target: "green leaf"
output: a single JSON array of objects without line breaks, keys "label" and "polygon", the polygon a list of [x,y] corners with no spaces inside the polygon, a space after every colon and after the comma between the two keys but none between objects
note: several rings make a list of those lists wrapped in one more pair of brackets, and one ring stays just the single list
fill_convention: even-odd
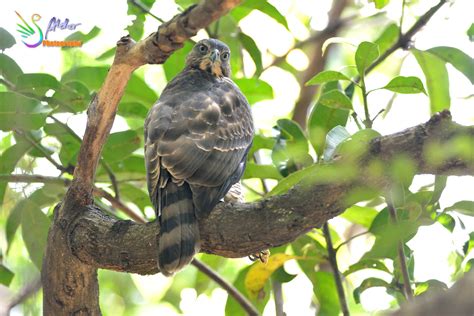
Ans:
[{"label": "green leaf", "polygon": [[151,206],[150,197],[149,199],[148,193],[136,186],[128,183],[121,183],[119,187],[119,191],[121,196],[126,201],[133,203],[143,212],[146,207]]},{"label": "green leaf", "polygon": [[351,101],[345,94],[338,90],[332,90],[328,92],[321,95],[318,101],[320,103],[328,107],[333,108],[340,109],[338,108],[348,109],[352,109],[352,103]]},{"label": "green leaf", "polygon": [[[86,34],[80,31],[77,31],[71,34],[65,38],[65,41],[81,41],[83,45],[84,44],[94,38],[100,33],[101,29],[96,26],[95,26]],[[62,49],[67,49],[63,47]]]},{"label": "green leaf", "polygon": [[146,106],[138,102],[125,102],[119,104],[118,110],[117,114],[123,117],[128,118],[134,118],[145,119],[148,113],[149,108]]},{"label": "green leaf", "polygon": [[[121,160],[116,161],[108,163],[112,169],[117,179],[118,180],[141,179],[145,181],[144,177],[146,174],[145,165],[143,156],[133,155]],[[100,165],[96,177],[96,181],[102,181],[106,182],[110,181],[109,177],[106,171]]]},{"label": "green leaf", "polygon": [[239,39],[242,44],[244,48],[249,54],[255,64],[256,68],[256,76],[258,77],[261,73],[263,69],[262,58],[261,52],[253,39],[253,38],[242,32],[239,32]]},{"label": "green leaf", "polygon": [[74,165],[76,164],[77,156],[79,152],[80,146],[80,140],[75,137],[62,125],[58,123],[51,123],[44,126],[45,133],[58,139],[58,140],[62,145],[59,153],[59,157],[61,162],[63,166]]},{"label": "green leaf", "polygon": [[185,66],[185,59],[188,54],[193,48],[194,44],[186,40],[183,47],[175,52],[167,59],[163,65],[163,67],[167,81],[171,81]]},{"label": "green leaf", "polygon": [[110,134],[106,143],[103,150],[102,155],[104,159],[108,162],[120,161],[129,156],[136,150],[141,147],[141,140],[139,135],[137,131],[133,130],[129,130]]},{"label": "green leaf", "polygon": [[57,79],[53,76],[48,74],[38,73],[31,73],[29,74],[23,74],[18,76],[17,79],[16,90],[23,92],[28,92],[33,93],[40,96],[44,95],[50,89],[54,90],[58,90],[60,88],[60,84]]},{"label": "green leaf", "polygon": [[46,117],[52,110],[49,106],[41,104],[38,100],[28,98],[18,94],[10,92],[0,92],[0,130],[8,131],[9,130],[18,129],[29,130],[38,129],[44,125]]},{"label": "green leaf", "polygon": [[441,175],[436,175],[435,178],[435,182],[433,194],[431,199],[429,203],[430,204],[432,205],[438,202],[446,186],[447,180],[447,176]]},{"label": "green leaf", "polygon": [[472,268],[474,265],[474,258],[473,258],[471,259],[470,259],[466,262],[464,272],[466,273],[472,270]]},{"label": "green leaf", "polygon": [[[133,1],[128,1],[128,7],[127,14],[136,16],[131,25],[127,26],[126,30],[134,40],[138,41],[142,38],[144,31],[144,23],[146,18],[146,14],[143,9],[137,6]],[[147,10],[150,10],[153,6],[155,0],[141,0],[139,4]]]},{"label": "green leaf", "polygon": [[412,52],[418,62],[426,78],[426,85],[430,100],[431,114],[450,108],[449,78],[445,63],[445,62],[429,52],[413,49]]},{"label": "green leaf", "polygon": [[[17,164],[24,155],[31,149],[31,145],[26,143],[18,143],[6,149],[0,156],[0,174],[12,174]],[[0,181],[0,207],[3,203],[4,197],[8,183]]]},{"label": "green leaf", "polygon": [[277,195],[285,193],[291,188],[298,183],[309,174],[308,170],[316,168],[317,164],[309,167],[292,173],[288,176],[279,181],[277,185],[267,194],[270,196]]},{"label": "green leaf", "polygon": [[448,286],[444,283],[438,280],[434,279],[432,279],[422,282],[418,282],[416,283],[416,287],[414,293],[415,297],[423,294],[427,292],[432,293],[438,291],[444,291],[448,289]]},{"label": "green leaf", "polygon": [[[9,286],[13,278],[14,274],[13,272],[12,272],[2,264],[0,264],[0,284],[1,284],[7,287]],[[0,35],[1,37],[1,33]]]},{"label": "green leaf", "polygon": [[399,30],[400,32],[398,25],[395,23],[391,23],[384,29],[380,35],[374,42],[374,43],[378,45],[381,54],[385,52],[389,48],[395,44],[398,40],[399,36]]},{"label": "green leaf", "polygon": [[9,48],[13,46],[16,42],[15,38],[5,29],[1,27],[0,28],[0,51],[2,51],[3,53],[4,50]]},{"label": "green leaf", "polygon": [[323,84],[323,83],[340,80],[345,80],[350,81],[351,79],[342,73],[337,71],[329,70],[325,71],[323,71],[319,73],[305,83],[306,86]]},{"label": "green leaf", "polygon": [[[326,139],[326,134],[333,128],[338,125],[345,126],[349,116],[349,110],[344,108],[337,108],[329,107],[318,101],[313,108],[309,117],[308,124],[308,129],[309,139],[318,156],[322,155],[325,147]],[[326,87],[333,85],[332,81],[331,83],[324,84],[323,89],[329,89]]]},{"label": "green leaf", "polygon": [[377,44],[369,42],[362,42],[358,47],[355,54],[355,61],[357,69],[362,79],[365,75],[365,71],[379,56],[379,50]]},{"label": "green leaf", "polygon": [[398,76],[394,78],[385,86],[383,88],[394,92],[406,94],[426,93],[423,84],[419,78],[411,76],[409,77]]},{"label": "green leaf", "polygon": [[274,137],[267,137],[263,135],[257,133],[254,137],[251,149],[250,150],[248,156],[252,157],[254,153],[258,150],[263,149],[273,149],[274,146],[276,141]]},{"label": "green leaf", "polygon": [[[260,313],[262,313],[270,297],[269,293],[270,289],[269,284],[266,284],[264,288],[260,293],[261,296],[256,299],[251,299],[248,295],[245,288],[245,282],[246,276],[252,266],[248,266],[241,270],[240,270],[233,284],[233,285],[242,295],[246,296],[250,300]],[[226,302],[225,311],[225,315],[240,316],[244,316],[248,314],[242,309],[240,304],[230,295],[229,295]]]},{"label": "green leaf", "polygon": [[[295,275],[287,273],[283,266],[282,266],[273,273],[271,277],[272,279],[281,283],[287,283],[292,281],[297,275],[295,273]],[[273,248],[272,251],[273,253]]]},{"label": "green leaf", "polygon": [[467,33],[468,36],[470,41],[473,42],[474,40],[474,23],[472,23],[466,33]]},{"label": "green leaf", "polygon": [[266,165],[256,164],[250,162],[246,164],[246,168],[243,175],[243,179],[257,178],[264,179],[274,179],[278,180],[283,178],[276,167],[273,165]]},{"label": "green leaf", "polygon": [[59,106],[55,109],[55,113],[68,112],[73,113],[77,113],[86,110],[90,100],[89,90],[80,82],[68,82],[55,92],[52,97],[53,99],[52,103]]},{"label": "green leaf", "polygon": [[7,55],[0,53],[0,76],[1,76],[8,81],[15,85],[16,85],[18,76],[22,75],[23,73],[21,69],[18,65],[12,58]]},{"label": "green leaf", "polygon": [[455,211],[462,214],[470,216],[474,216],[474,201],[470,201],[464,200],[463,201],[459,201],[453,204],[453,205],[446,208],[445,211]]},{"label": "green leaf", "polygon": [[255,1],[253,0],[248,0],[241,4],[240,6],[251,9],[256,9],[269,16],[282,25],[288,30],[288,25],[285,17],[271,4],[266,0]]},{"label": "green leaf", "polygon": [[369,1],[374,3],[376,8],[378,9],[382,9],[383,8],[388,4],[390,0],[371,0]]},{"label": "green leaf", "polygon": [[39,270],[41,271],[43,257],[46,246],[48,230],[50,225],[50,221],[46,215],[38,208],[25,208],[22,213],[22,236],[29,254],[30,258]]},{"label": "green leaf", "polygon": [[380,270],[386,272],[390,274],[391,273],[390,271],[382,261],[374,259],[362,259],[356,263],[351,265],[344,273],[343,271],[343,275],[346,276],[352,273],[365,269],[373,269]]},{"label": "green leaf", "polygon": [[315,276],[313,284],[314,290],[315,295],[319,303],[318,315],[325,316],[338,316],[340,312],[339,298],[338,298],[336,286],[332,272],[318,271],[314,272]]},{"label": "green leaf", "polygon": [[445,213],[441,213],[437,218],[437,221],[442,225],[448,230],[452,233],[455,227],[455,222],[454,218],[450,215]]},{"label": "green leaf", "polygon": [[18,201],[14,207],[11,211],[7,219],[6,228],[6,236],[8,245],[10,245],[18,228],[22,221],[22,217],[23,212],[27,209],[41,209],[45,207],[49,206],[56,202],[60,200],[65,193],[66,189],[63,185],[51,184],[45,184],[42,188],[35,191],[27,198],[22,200]]},{"label": "green leaf", "polygon": [[326,148],[325,148],[323,156],[325,161],[328,161],[332,159],[338,145],[351,136],[344,127],[340,126],[336,126],[331,131],[330,130],[326,136]]},{"label": "green leaf", "polygon": [[369,228],[371,225],[374,219],[377,215],[378,211],[373,208],[354,205],[345,210],[345,211],[341,216],[350,222],[358,224],[364,227]]},{"label": "green leaf", "polygon": [[[98,91],[102,85],[108,72],[108,67],[104,67],[80,67],[74,68],[64,74],[61,79],[62,83],[74,82],[78,81],[82,83],[91,91]],[[123,97],[121,102],[140,102],[143,104],[153,104],[158,98],[157,94],[150,88],[148,86],[143,79],[136,74],[133,74],[128,83]]]},{"label": "green leaf", "polygon": [[99,61],[103,61],[114,56],[116,51],[116,47],[112,47],[100,55],[96,58]]},{"label": "green leaf", "polygon": [[233,80],[239,87],[248,100],[249,104],[253,104],[263,100],[269,99],[273,99],[274,95],[273,94],[273,88],[269,84],[262,80],[255,78],[242,78],[238,79]]},{"label": "green leaf", "polygon": [[402,210],[398,210],[399,221],[396,225],[390,220],[387,207],[379,213],[378,214],[373,221],[369,231],[375,235],[376,239],[370,251],[363,255],[363,259],[372,259],[395,258],[397,255],[398,242],[406,242],[413,238],[421,225],[427,225],[432,224],[432,221],[424,221],[423,219],[411,218],[405,218],[402,213],[413,214],[408,211]]},{"label": "green leaf", "polygon": [[391,288],[390,284],[383,280],[378,278],[375,278],[371,277],[373,278],[368,278],[363,281],[360,286],[355,289],[354,289],[353,293],[354,299],[357,304],[360,304],[360,296],[362,292],[370,288],[375,287],[384,287],[388,289]]},{"label": "green leaf", "polygon": [[272,160],[274,164],[278,169],[282,175],[287,176],[288,174],[307,166],[313,162],[312,158],[308,153],[309,149],[308,142],[300,126],[294,121],[287,119],[281,119],[277,121],[277,128],[280,132],[272,152]]},{"label": "green leaf", "polygon": [[474,59],[462,51],[456,48],[450,47],[441,46],[432,48],[426,51],[436,56],[442,60],[450,64],[463,74],[470,80],[471,84],[474,84]]}]

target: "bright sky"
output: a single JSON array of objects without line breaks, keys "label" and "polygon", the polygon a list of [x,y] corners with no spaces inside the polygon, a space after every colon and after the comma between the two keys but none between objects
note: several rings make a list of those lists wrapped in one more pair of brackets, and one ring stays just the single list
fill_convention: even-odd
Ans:
[{"label": "bright sky", "polygon": [[[18,43],[20,38],[16,30],[17,17],[14,11],[18,11],[27,21],[34,12],[42,15],[40,25],[44,28],[51,17],[68,18],[73,23],[82,23],[77,29],[86,33],[95,26],[101,29],[100,35],[80,49],[88,54],[97,56],[112,47],[119,38],[126,33],[122,31],[132,19],[126,15],[127,7],[126,1],[101,1],[91,0],[75,1],[51,0],[39,2],[35,0],[20,0],[16,1],[2,1],[0,16],[2,26],[15,36]],[[254,38],[262,52],[267,51],[274,55],[281,55],[294,45],[294,38],[303,39],[308,36],[308,30],[299,22],[297,12],[311,12],[311,26],[316,29],[323,28],[327,20],[327,11],[330,7],[330,0],[279,1],[273,0],[273,4],[287,17],[291,33],[273,20],[259,12],[253,12],[240,23],[243,31]],[[415,275],[418,281],[435,278],[451,284],[448,257],[453,250],[460,248],[466,239],[466,232],[457,231],[452,235],[439,225],[421,228],[419,234],[409,243],[416,255]],[[446,5],[417,36],[416,47],[422,49],[443,45],[457,47],[473,56],[473,45],[467,40],[466,31],[472,21],[472,0],[457,0],[451,5]],[[253,106],[257,127],[269,131],[277,119],[287,116],[298,95],[298,84],[291,75],[278,68],[270,68],[260,76],[274,87],[275,99],[261,102]],[[399,95],[386,119],[377,121],[374,128],[383,134],[389,134],[426,121],[429,117],[428,97],[422,95]],[[5,52],[14,58],[25,72],[47,72],[59,78],[62,72],[62,55],[60,49],[43,47],[29,49],[20,43]],[[474,107],[471,100],[465,98],[474,92],[469,81],[448,65],[450,74],[452,103],[451,108],[454,120],[464,125],[472,125],[474,121]],[[182,294],[182,307],[186,315],[221,315],[225,301],[225,292],[217,288],[211,297],[202,295],[197,298],[194,289],[186,289]],[[304,277],[300,276],[288,284],[284,284],[286,315],[314,315],[314,310],[310,307],[311,285]],[[459,200],[472,200],[474,195],[474,179],[470,177],[451,177],[441,199],[441,204],[444,208]],[[171,280],[160,275],[144,277],[134,275],[133,279],[141,294],[146,298],[155,298],[163,295]],[[387,308],[389,301],[382,291],[375,289],[365,293],[361,298],[365,308],[371,310]],[[165,21],[178,12],[172,0],[157,0],[151,11]],[[423,13],[438,1],[424,0],[406,10],[405,29],[414,22],[413,16]],[[361,238],[350,251],[339,254],[350,263],[355,262],[370,245]],[[161,66],[146,66],[146,81],[153,89],[163,89],[163,83],[159,81]],[[373,113],[384,107],[392,94],[385,91],[378,91],[370,95],[369,104],[374,104]],[[413,57],[408,56],[401,70],[402,75],[413,75],[423,77],[422,73]],[[287,59],[297,69],[304,70],[309,59],[300,51],[294,51]],[[353,43],[371,39],[370,34],[361,33],[360,28],[355,27],[342,35]],[[368,85],[375,88],[385,84],[390,78],[385,74],[374,72],[368,79]],[[392,0],[387,9],[387,15],[397,21],[400,15],[400,1]],[[70,120],[69,124],[82,135],[85,124],[85,120]],[[157,28],[159,22],[149,17],[145,26],[147,35]],[[413,186],[418,187],[433,181],[433,176],[419,176]],[[39,165],[38,173],[50,174],[57,173],[46,163]],[[50,35],[51,40],[61,40],[71,32],[58,31]],[[297,273],[296,264],[290,263],[286,265],[289,272]],[[272,315],[274,310],[273,304],[269,304],[264,315]],[[115,131],[126,127],[119,119],[114,126]],[[468,228],[474,229],[474,220],[465,218]],[[357,284],[368,274],[361,274],[351,282]],[[362,11],[367,15],[373,14],[374,10],[368,6]],[[263,59],[267,65],[271,60],[271,54],[264,54]],[[335,44],[346,50],[356,50],[348,45]],[[254,71],[250,61],[245,69],[246,73]],[[164,314],[171,315],[173,311],[162,305],[159,309],[169,309]],[[395,56],[403,58],[407,52],[397,52]],[[159,314],[156,306],[150,306],[153,312]],[[341,220],[335,219],[333,223],[341,224]],[[356,111],[360,111],[360,106],[356,105]],[[141,314],[148,314],[145,308]],[[245,55],[245,60],[249,61],[249,56]]]}]

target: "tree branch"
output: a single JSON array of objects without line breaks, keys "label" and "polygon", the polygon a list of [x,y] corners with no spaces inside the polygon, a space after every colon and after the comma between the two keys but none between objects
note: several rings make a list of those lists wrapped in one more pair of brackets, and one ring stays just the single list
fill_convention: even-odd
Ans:
[{"label": "tree branch", "polygon": [[[391,180],[386,176],[375,177],[366,171],[375,162],[387,166],[394,159],[402,155],[412,160],[419,173],[454,175],[474,175],[474,162],[470,158],[451,157],[440,164],[431,164],[425,152],[435,144],[440,150],[458,137],[474,137],[474,127],[461,126],[452,122],[449,112],[445,111],[432,117],[428,122],[391,135],[380,137],[371,141],[365,155],[359,158],[359,167],[355,166],[352,160],[352,170],[357,169],[359,173],[346,177],[342,176],[348,170],[344,163],[345,157],[340,157],[332,164],[324,166],[317,170],[323,173],[332,167],[336,170],[342,170],[341,178],[332,181],[313,179],[304,181],[285,194],[270,197],[253,203],[243,204],[220,203],[207,217],[200,221],[202,251],[226,257],[243,257],[259,251],[290,242],[315,227],[320,227],[325,221],[336,216],[349,205],[354,202],[350,194],[362,186],[369,186],[382,190]],[[142,274],[158,273],[155,253],[159,224],[155,222],[142,225],[135,224],[129,221],[121,221],[105,216],[91,205],[75,211],[85,212],[71,226],[68,236],[73,253],[83,262],[96,267]]]},{"label": "tree branch", "polygon": [[329,228],[328,222],[323,224],[323,233],[326,241],[328,254],[329,262],[333,271],[334,278],[338,295],[341,311],[344,316],[350,316],[350,314],[342,282],[340,270],[339,270],[337,261],[336,252],[333,246],[332,240]]}]

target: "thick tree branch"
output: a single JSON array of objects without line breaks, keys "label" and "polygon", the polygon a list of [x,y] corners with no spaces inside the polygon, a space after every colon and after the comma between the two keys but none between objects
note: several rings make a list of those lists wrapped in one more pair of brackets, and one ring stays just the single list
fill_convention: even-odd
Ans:
[{"label": "thick tree branch", "polygon": [[[314,227],[320,227],[325,221],[340,214],[347,206],[354,202],[350,198],[352,192],[361,186],[371,186],[381,189],[389,183],[389,178],[382,175],[375,177],[366,171],[376,162],[388,170],[392,161],[401,156],[411,159],[419,173],[455,175],[474,175],[474,163],[472,158],[451,157],[440,164],[431,164],[425,152],[434,145],[442,151],[443,147],[459,137],[474,138],[474,127],[465,127],[452,122],[449,112],[446,111],[431,118],[428,122],[392,135],[385,136],[372,140],[364,156],[359,158],[359,167],[352,165],[353,169],[361,170],[358,174],[331,182],[314,182],[319,180],[304,181],[286,194],[270,197],[254,203],[244,204],[219,204],[200,224],[203,252],[229,257],[243,257],[258,251],[290,242]],[[156,222],[140,225],[127,221],[121,221],[105,216],[91,205],[76,211],[84,212],[84,216],[78,219],[71,225],[69,242],[74,253],[82,262],[101,268],[144,274],[158,273],[155,254],[159,226]],[[332,167],[336,170],[348,170],[344,162],[346,158],[342,156],[335,163],[322,167],[321,172]]]}]

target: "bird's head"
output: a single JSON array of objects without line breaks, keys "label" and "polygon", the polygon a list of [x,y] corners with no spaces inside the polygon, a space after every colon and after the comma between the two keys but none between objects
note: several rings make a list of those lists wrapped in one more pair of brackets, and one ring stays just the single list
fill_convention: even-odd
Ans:
[{"label": "bird's head", "polygon": [[230,48],[224,43],[215,39],[205,39],[198,42],[193,48],[186,58],[186,65],[189,67],[200,69],[208,72],[217,77],[230,77]]}]

